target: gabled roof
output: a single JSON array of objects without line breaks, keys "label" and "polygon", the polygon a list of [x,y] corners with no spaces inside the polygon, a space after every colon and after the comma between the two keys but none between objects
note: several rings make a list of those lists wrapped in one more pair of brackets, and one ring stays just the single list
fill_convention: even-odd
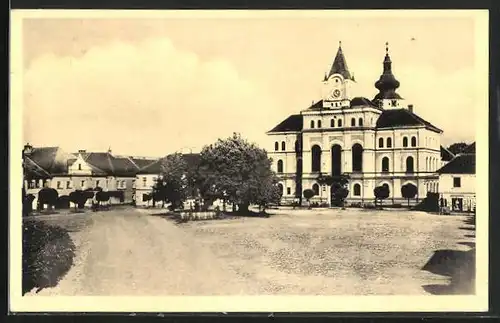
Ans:
[{"label": "gabled roof", "polygon": [[97,175],[120,176],[134,176],[141,168],[154,162],[154,159],[149,159],[133,158],[126,156],[115,156],[108,152],[91,152],[81,151],[77,153],[67,153],[58,147],[43,147],[32,149],[31,153],[25,155],[25,168],[27,177],[48,178],[57,175],[68,175],[68,167],[75,163],[80,154],[83,160],[91,167],[93,174]]},{"label": "gabled roof", "polygon": [[70,160],[75,159],[75,155],[64,152],[60,147],[42,147],[38,148],[34,148],[30,154],[25,156],[25,162],[27,175],[37,176],[49,176],[66,173]]},{"label": "gabled roof", "polygon": [[272,129],[272,130],[268,131],[268,133],[279,132],[297,132],[302,130],[303,126],[303,119],[302,115],[298,114],[293,114],[295,115],[291,115],[286,119]]},{"label": "gabled roof", "polygon": [[428,129],[435,132],[441,133],[443,131],[422,118],[406,109],[392,109],[388,110],[384,110],[380,116],[377,121],[376,128],[393,128],[409,126],[424,126]]},{"label": "gabled roof", "polygon": [[437,171],[437,173],[442,174],[475,174],[475,154],[460,154],[455,156],[452,160]]},{"label": "gabled roof", "polygon": [[450,151],[446,148],[442,146],[440,146],[440,148],[441,160],[446,161],[451,161],[453,159],[455,155]]}]

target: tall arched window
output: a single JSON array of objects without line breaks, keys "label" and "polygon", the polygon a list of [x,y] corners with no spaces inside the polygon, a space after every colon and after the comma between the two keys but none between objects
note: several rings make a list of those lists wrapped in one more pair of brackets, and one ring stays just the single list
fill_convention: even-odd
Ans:
[{"label": "tall arched window", "polygon": [[340,119],[338,119],[337,124],[338,127],[342,127],[342,120]]},{"label": "tall arched window", "polygon": [[408,138],[407,137],[403,137],[403,147],[408,147]]},{"label": "tall arched window", "polygon": [[278,186],[280,194],[281,195],[283,195],[283,186],[280,182],[278,185]]},{"label": "tall arched window", "polygon": [[282,160],[278,160],[277,165],[277,172],[279,173],[283,173],[283,162]]},{"label": "tall arched window", "polygon": [[363,126],[363,119],[361,118],[359,118],[358,123],[359,126]]},{"label": "tall arched window", "polygon": [[281,146],[281,150],[284,151],[285,151],[286,147],[285,141],[282,141]]},{"label": "tall arched window", "polygon": [[425,170],[428,171],[430,170],[429,163],[429,157],[426,157],[425,162],[426,163],[425,166]]},{"label": "tall arched window", "polygon": [[413,157],[409,156],[411,157],[407,157],[406,162],[406,172],[409,173],[413,173],[414,171],[414,161]]},{"label": "tall arched window", "polygon": [[278,151],[279,149],[279,143],[277,142],[275,142],[275,151]]},{"label": "tall arched window", "polygon": [[319,129],[320,127],[321,129],[322,125],[321,120],[318,120],[317,124]]},{"label": "tall arched window", "polygon": [[363,159],[363,147],[359,144],[357,143],[352,146],[352,162],[353,172],[360,172],[362,171]]},{"label": "tall arched window", "polygon": [[389,172],[389,158],[387,157],[383,157],[382,162],[382,172]]},{"label": "tall arched window", "polygon": [[330,121],[330,127],[335,127],[335,121],[336,120],[332,119]]},{"label": "tall arched window", "polygon": [[353,128],[356,124],[356,120],[357,119],[353,118],[351,120],[351,125]]},{"label": "tall arched window", "polygon": [[318,184],[314,184],[312,187],[312,191],[313,190],[315,195],[319,195],[319,186]]},{"label": "tall arched window", "polygon": [[383,138],[379,138],[379,145],[378,143],[379,148],[383,148],[384,144],[384,142]]},{"label": "tall arched window", "polygon": [[360,196],[361,194],[361,188],[360,184],[354,184],[353,189],[353,195],[356,196]]},{"label": "tall arched window", "polygon": [[341,175],[342,169],[341,171],[342,165],[342,161],[341,163],[342,157],[342,149],[340,145],[336,144],[332,146],[331,151],[331,160],[332,174],[333,176],[337,176]]},{"label": "tall arched window", "polygon": [[310,125],[311,128],[314,128],[315,126],[314,120],[311,120]]},{"label": "tall arched window", "polygon": [[318,145],[314,145],[311,150],[312,154],[312,172],[320,172],[321,168],[321,149]]},{"label": "tall arched window", "polygon": [[392,138],[388,137],[390,138],[387,138],[387,148],[392,148]]},{"label": "tall arched window", "polygon": [[413,136],[411,139],[411,145],[412,147],[416,147],[417,145],[417,141],[416,137]]}]

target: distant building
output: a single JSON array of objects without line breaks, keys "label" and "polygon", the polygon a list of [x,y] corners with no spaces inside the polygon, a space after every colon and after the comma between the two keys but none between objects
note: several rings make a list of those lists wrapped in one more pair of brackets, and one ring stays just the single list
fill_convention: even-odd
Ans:
[{"label": "distant building", "polygon": [[82,150],[76,153],[68,153],[57,147],[33,147],[28,144],[23,149],[24,175],[26,193],[35,195],[34,206],[36,208],[38,193],[41,188],[48,187],[56,189],[60,196],[67,196],[73,191],[77,190],[94,189],[98,187],[105,191],[123,192],[121,198],[112,198],[110,203],[130,203],[133,199],[136,173],[142,168],[154,162],[156,159],[114,155],[110,152],[89,152]]},{"label": "distant building", "polygon": [[373,99],[362,97],[352,97],[352,91],[356,84],[356,80],[348,68],[341,45],[329,71],[324,77],[322,83],[323,94],[321,99],[299,113],[291,115],[284,120],[267,133],[270,139],[267,149],[273,161],[272,168],[278,174],[283,195],[282,203],[290,203],[302,195],[305,189],[311,189],[317,194],[311,201],[331,203],[331,192],[329,188],[318,183],[318,178],[323,175],[337,176],[345,174],[350,176],[347,203],[369,203],[374,201],[374,187],[385,185],[390,189],[389,203],[406,203],[400,188],[409,182],[418,188],[418,193],[414,203],[425,198],[427,192],[437,192],[439,178],[436,172],[442,165],[454,156],[440,144],[443,131],[416,114],[413,105],[405,103],[404,99],[396,92],[400,85],[392,72],[392,63],[387,47],[383,65],[383,71],[375,86],[378,92]]},{"label": "distant building", "polygon": [[[167,156],[157,160],[151,164],[147,166],[140,169],[137,173],[135,181],[136,182],[135,191],[135,202],[136,206],[148,206],[152,205],[152,202],[147,200],[147,196],[153,192],[153,188],[157,181],[162,175],[166,171],[164,163],[165,159],[169,156]],[[188,154],[182,154],[182,156],[187,165],[190,170],[194,170],[198,167],[200,155],[193,153]]]},{"label": "distant building", "polygon": [[475,143],[467,147],[466,152],[456,155],[452,160],[437,171],[439,175],[439,191],[442,201],[442,205],[453,211],[471,211],[475,210],[476,202],[476,188],[475,163],[476,159],[475,152]]}]

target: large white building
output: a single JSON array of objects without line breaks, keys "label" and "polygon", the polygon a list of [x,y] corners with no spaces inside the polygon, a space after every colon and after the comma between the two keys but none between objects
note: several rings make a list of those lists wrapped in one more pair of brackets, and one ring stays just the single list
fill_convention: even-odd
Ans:
[{"label": "large white building", "polygon": [[273,161],[273,168],[278,174],[281,180],[280,184],[283,190],[283,203],[290,202],[302,195],[305,189],[313,189],[316,194],[313,201],[331,203],[331,192],[327,186],[321,186],[317,180],[320,175],[335,175],[346,174],[350,175],[348,203],[371,203],[374,199],[374,187],[384,185],[388,186],[390,191],[389,203],[404,203],[400,188],[407,183],[413,183],[419,190],[414,203],[426,197],[428,191],[437,192],[439,177],[436,172],[443,164],[443,159],[447,161],[453,157],[440,144],[443,131],[417,115],[411,105],[407,105],[404,100],[396,91],[400,84],[392,73],[392,63],[387,46],[381,77],[374,83],[379,93],[371,100],[364,97],[352,97],[351,93],[356,81],[348,69],[342,49],[340,45],[330,70],[325,76],[322,82],[322,98],[318,101],[299,113],[291,115],[267,133],[270,138],[270,145],[267,149]]}]

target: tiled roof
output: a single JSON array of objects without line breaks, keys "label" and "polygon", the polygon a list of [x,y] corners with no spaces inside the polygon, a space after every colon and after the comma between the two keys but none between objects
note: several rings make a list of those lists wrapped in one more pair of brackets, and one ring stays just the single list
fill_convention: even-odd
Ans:
[{"label": "tiled roof", "polygon": [[350,105],[351,107],[360,106],[368,106],[378,108],[378,107],[375,103],[368,99],[364,97],[356,97],[351,100]]},{"label": "tiled roof", "polygon": [[67,168],[70,160],[76,157],[72,154],[68,154],[58,147],[42,147],[40,148],[34,148],[30,154],[26,156],[26,160],[25,165],[28,167],[27,170],[35,172],[32,174],[35,175],[41,172],[50,175],[63,174],[67,172]]},{"label": "tiled roof", "polygon": [[141,168],[153,163],[156,160],[150,159],[133,158],[125,156],[115,156],[108,152],[86,152],[82,151],[77,153],[70,154],[65,152],[58,147],[44,147],[40,148],[33,148],[32,152],[26,156],[25,163],[26,172],[28,176],[33,176],[42,178],[57,175],[63,175],[68,174],[68,167],[76,161],[79,153],[85,161],[89,164],[92,169],[93,174],[116,176],[134,176]]},{"label": "tiled roof", "polygon": [[475,142],[472,143],[472,144],[468,146],[464,149],[463,153],[473,154],[477,153],[476,152]]},{"label": "tiled roof", "polygon": [[424,126],[428,129],[437,132],[441,132],[443,131],[422,118],[406,109],[393,109],[389,110],[385,110],[380,116],[377,121],[376,128],[392,128],[410,126],[416,126],[420,125]]},{"label": "tiled roof", "polygon": [[[169,156],[166,156],[150,164],[143,168],[138,171],[138,174],[159,174],[167,170],[164,166],[164,163],[165,159]],[[187,165],[189,169],[195,169],[198,165],[200,161],[200,154],[192,153],[190,154],[182,154],[182,156]]]},{"label": "tiled roof", "polygon": [[454,157],[455,155],[446,148],[442,146],[440,146],[440,148],[441,160],[446,161],[451,161]]},{"label": "tiled roof", "polygon": [[303,127],[303,119],[302,115],[298,114],[293,114],[295,115],[291,115],[286,119],[276,126],[271,130],[267,133],[280,132],[292,132],[301,131]]},{"label": "tiled roof", "polygon": [[323,100],[321,100],[317,102],[312,104],[311,106],[306,109],[309,110],[323,110]]},{"label": "tiled roof", "polygon": [[452,160],[437,171],[438,173],[443,174],[475,174],[475,154],[460,154],[455,156]]}]

